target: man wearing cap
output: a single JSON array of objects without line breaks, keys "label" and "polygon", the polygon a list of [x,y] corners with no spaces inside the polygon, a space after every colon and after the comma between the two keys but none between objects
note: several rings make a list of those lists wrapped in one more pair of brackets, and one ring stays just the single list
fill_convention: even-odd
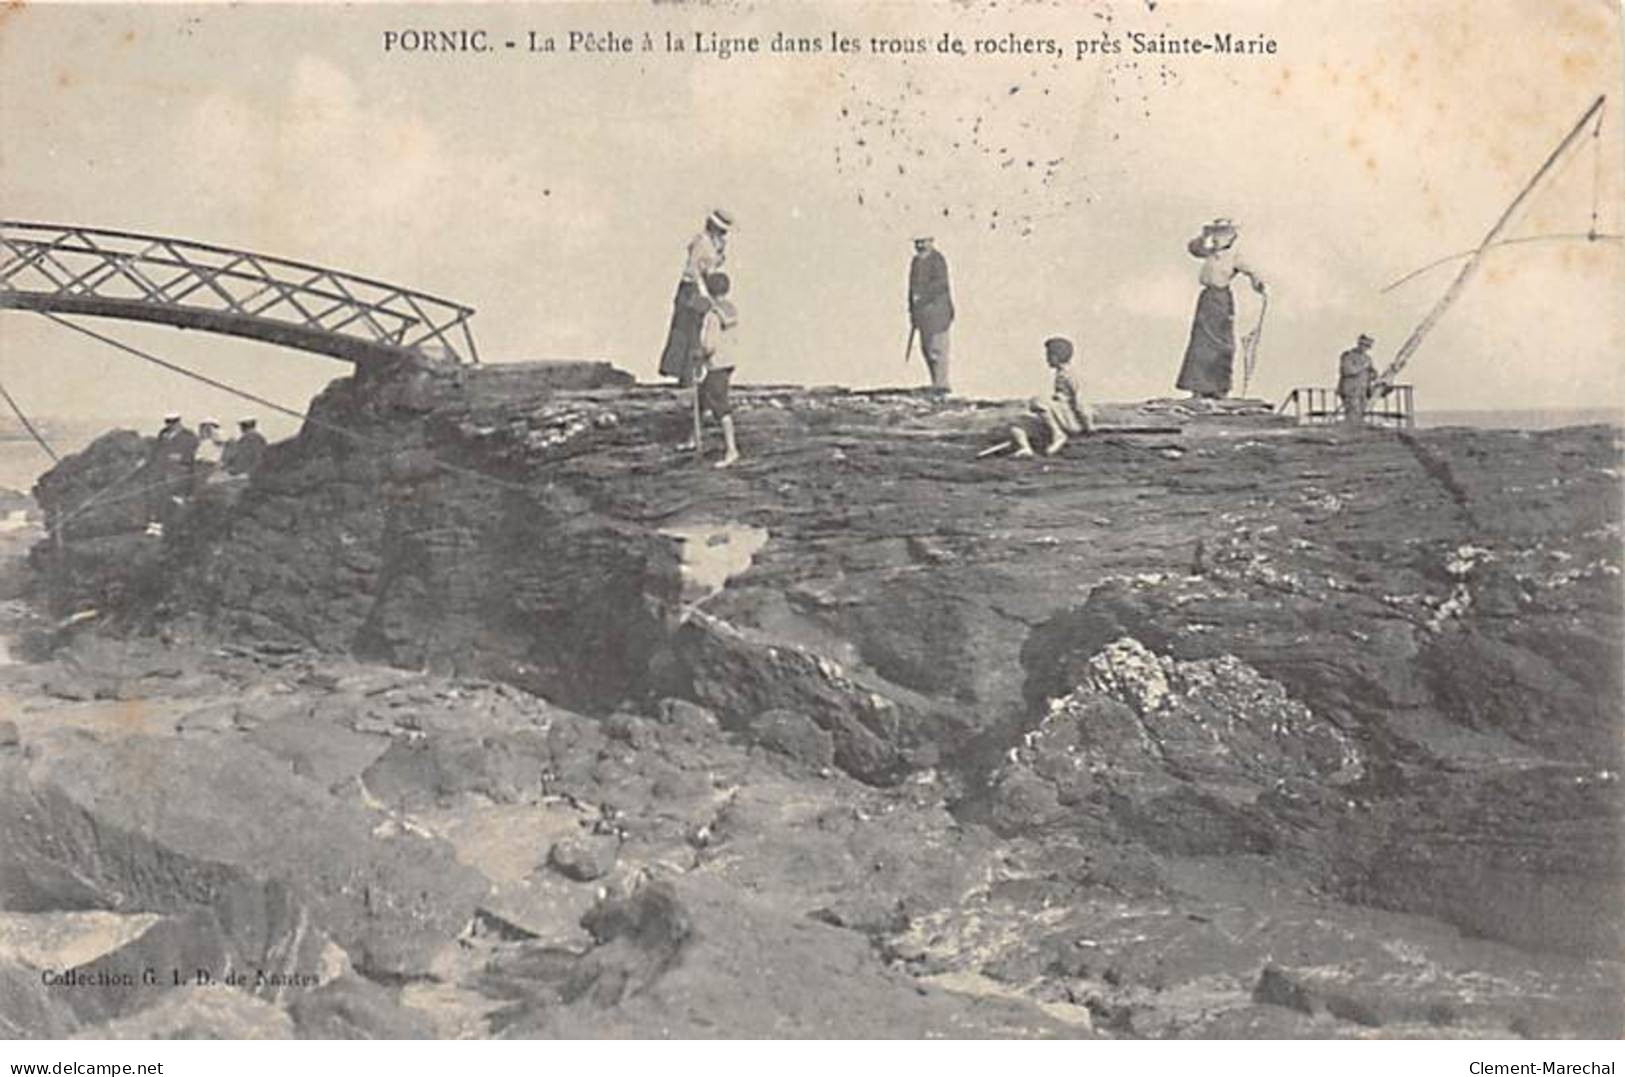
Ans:
[{"label": "man wearing cap", "polygon": [[726,259],[726,238],[733,225],[733,217],[726,211],[718,208],[709,214],[701,231],[688,245],[685,263],[674,300],[672,318],[659,364],[659,374],[677,378],[680,386],[693,385],[693,364],[702,320],[712,298],[705,286],[706,275],[722,270]]},{"label": "man wearing cap", "polygon": [[1339,378],[1336,390],[1343,406],[1343,422],[1347,425],[1355,426],[1364,424],[1366,410],[1376,373],[1369,351],[1374,342],[1369,335],[1361,334],[1354,347],[1343,352],[1339,361]]},{"label": "man wearing cap", "polygon": [[183,425],[180,413],[170,412],[164,418],[164,423],[151,445],[147,462],[149,476],[148,489],[149,521],[162,522],[174,502],[190,493],[193,466],[199,438]]},{"label": "man wearing cap", "polygon": [[1199,279],[1202,285],[1182,366],[1175,387],[1189,392],[1193,398],[1223,398],[1231,389],[1235,349],[1234,326],[1234,299],[1229,287],[1236,274],[1247,276],[1256,292],[1263,296],[1267,289],[1261,277],[1242,260],[1236,246],[1238,232],[1231,220],[1220,218],[1204,226],[1202,233],[1187,244],[1188,253],[1202,261]]},{"label": "man wearing cap", "polygon": [[248,475],[256,469],[267,446],[267,441],[257,429],[257,419],[245,416],[239,423],[240,431],[238,437],[226,446],[221,461],[223,469],[230,475]]},{"label": "man wearing cap", "polygon": [[908,285],[911,331],[919,331],[922,351],[931,377],[933,390],[943,393],[949,392],[949,330],[955,315],[946,260],[934,247],[933,236],[922,234],[914,238],[914,254],[911,262]]}]

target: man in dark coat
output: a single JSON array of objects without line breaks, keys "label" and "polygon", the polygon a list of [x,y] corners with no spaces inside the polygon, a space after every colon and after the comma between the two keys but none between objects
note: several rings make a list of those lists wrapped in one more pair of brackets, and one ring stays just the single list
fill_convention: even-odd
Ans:
[{"label": "man in dark coat", "polygon": [[932,236],[921,235],[914,239],[915,252],[910,266],[909,283],[909,312],[912,328],[920,333],[921,348],[930,373],[933,389],[942,393],[949,392],[949,331],[955,315],[946,260],[934,247]]},{"label": "man in dark coat", "polygon": [[267,446],[267,441],[257,429],[257,419],[247,416],[239,421],[240,431],[239,436],[226,446],[222,458],[222,468],[228,475],[248,475],[256,469]]},{"label": "man in dark coat", "polygon": [[1340,355],[1337,393],[1343,405],[1343,422],[1348,425],[1363,425],[1376,373],[1369,351],[1374,342],[1370,336],[1361,333],[1354,348],[1345,351]]},{"label": "man in dark coat", "polygon": [[199,444],[197,436],[183,425],[181,414],[171,412],[165,416],[163,425],[151,444],[147,461],[149,522],[166,522],[174,506],[190,493],[196,453]]}]

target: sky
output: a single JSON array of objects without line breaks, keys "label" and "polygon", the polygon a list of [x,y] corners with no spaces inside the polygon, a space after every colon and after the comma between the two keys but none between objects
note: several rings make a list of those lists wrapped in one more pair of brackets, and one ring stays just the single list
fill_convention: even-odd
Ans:
[{"label": "sky", "polygon": [[[742,319],[735,351],[741,381],[869,386],[923,383],[919,353],[905,366],[905,286],[912,234],[929,230],[949,261],[959,315],[953,338],[954,387],[968,396],[1023,397],[1045,387],[1042,339],[1060,333],[1076,341],[1086,393],[1104,401],[1172,395],[1198,287],[1185,242],[1214,216],[1238,221],[1244,250],[1273,288],[1251,395],[1277,401],[1294,386],[1331,384],[1339,351],[1368,331],[1383,364],[1449,285],[1457,262],[1384,294],[1385,285],[1436,258],[1473,248],[1595,97],[1609,93],[1599,139],[1586,138],[1509,226],[1508,237],[1587,231],[1595,194],[1602,231],[1622,232],[1621,24],[1611,0],[1438,0],[962,3],[636,3],[396,6],[13,5],[0,14],[0,215],[170,235],[324,264],[460,300],[478,309],[473,327],[484,359],[601,358],[652,379],[686,242],[714,206],[737,217],[728,257]],[[1625,331],[1625,253],[1619,243],[1550,242],[1501,249],[1423,343],[1407,373],[1422,409],[1593,406],[1621,401]],[[30,314],[0,310],[0,380],[34,413],[119,417],[264,411],[135,361]],[[94,328],[296,408],[345,368],[329,360],[225,337],[103,320]],[[529,54],[523,42],[569,31],[751,35],[861,38],[858,55]],[[1275,56],[1132,56],[1128,32],[1275,38]],[[386,31],[479,29],[522,47],[480,55],[385,51]],[[964,39],[1053,36],[1064,56],[942,55],[934,47],[945,33]],[[1074,40],[1105,35],[1123,42],[1125,54],[1074,59]],[[873,36],[927,41],[925,54],[874,55]],[[1251,295],[1238,286],[1238,334],[1257,316]],[[273,435],[295,424],[268,416]]]}]

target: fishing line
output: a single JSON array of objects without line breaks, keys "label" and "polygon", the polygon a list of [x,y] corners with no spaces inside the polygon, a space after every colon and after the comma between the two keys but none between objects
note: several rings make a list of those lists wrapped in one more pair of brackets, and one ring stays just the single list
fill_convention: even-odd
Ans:
[{"label": "fishing line", "polygon": [[1605,107],[1599,112],[1593,134],[1593,156],[1594,160],[1593,193],[1591,209],[1591,223],[1589,235],[1593,238],[1597,238],[1600,206],[1600,191],[1602,174],[1601,135],[1603,117],[1605,113]]}]

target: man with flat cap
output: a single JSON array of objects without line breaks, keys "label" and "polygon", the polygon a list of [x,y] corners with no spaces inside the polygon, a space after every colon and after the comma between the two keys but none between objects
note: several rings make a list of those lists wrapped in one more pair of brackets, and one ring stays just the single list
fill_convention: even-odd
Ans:
[{"label": "man with flat cap", "polygon": [[1192,398],[1218,399],[1227,396],[1232,386],[1235,347],[1234,324],[1235,302],[1229,286],[1237,274],[1248,277],[1255,292],[1264,295],[1267,286],[1254,269],[1244,262],[1237,248],[1238,230],[1230,220],[1221,217],[1204,226],[1201,234],[1187,243],[1188,253],[1202,261],[1199,279],[1202,285],[1183,362],[1176,381],[1176,388],[1190,392]]},{"label": "man with flat cap", "polygon": [[195,458],[199,442],[197,436],[183,425],[179,412],[165,414],[163,425],[151,444],[147,460],[148,522],[163,522],[175,503],[190,493]]},{"label": "man with flat cap", "polygon": [[914,254],[911,262],[908,285],[911,334],[917,330],[934,391],[945,394],[949,391],[949,331],[955,316],[946,261],[943,255],[935,249],[933,237],[921,233],[914,238]]},{"label": "man with flat cap", "polygon": [[1354,426],[1363,425],[1376,373],[1369,351],[1375,341],[1369,335],[1360,334],[1354,347],[1343,352],[1339,361],[1339,377],[1336,391],[1342,403],[1344,424]]},{"label": "man with flat cap", "polygon": [[706,289],[706,277],[723,269],[726,258],[727,237],[734,224],[733,215],[722,209],[716,209],[709,214],[700,233],[691,240],[688,246],[683,270],[674,300],[671,321],[659,364],[659,374],[677,378],[680,386],[686,387],[693,384],[694,353],[697,349],[702,322],[713,298]]},{"label": "man with flat cap", "polygon": [[267,446],[266,438],[257,430],[257,420],[253,417],[244,417],[239,422],[240,435],[226,446],[222,460],[222,466],[226,473],[233,475],[248,475],[256,469]]}]

